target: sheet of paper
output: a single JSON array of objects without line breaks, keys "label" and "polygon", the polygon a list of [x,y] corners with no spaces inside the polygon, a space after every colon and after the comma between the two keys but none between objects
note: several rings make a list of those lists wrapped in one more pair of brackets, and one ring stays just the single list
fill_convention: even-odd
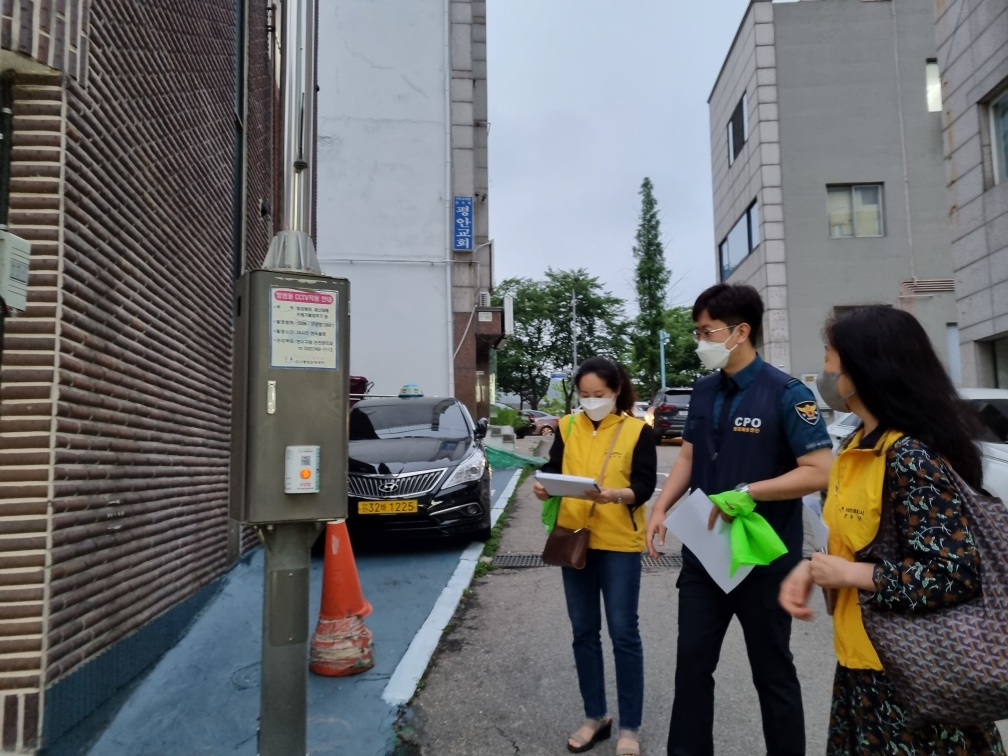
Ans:
[{"label": "sheet of paper", "polygon": [[817,550],[824,552],[828,552],[828,527],[823,520],[821,500],[818,494],[804,496],[802,500],[804,505],[806,519],[809,525],[812,535],[814,544]]},{"label": "sheet of paper", "polygon": [[713,503],[701,490],[697,490],[680,501],[669,513],[665,520],[666,527],[682,541],[699,560],[713,580],[728,594],[752,571],[752,565],[741,565],[733,576],[729,577],[731,555],[730,536],[730,524],[719,517],[712,531],[706,527]]},{"label": "sheet of paper", "polygon": [[574,498],[583,498],[586,491],[598,491],[599,488],[594,479],[586,477],[537,472],[536,480],[542,484],[550,496],[564,496]]}]

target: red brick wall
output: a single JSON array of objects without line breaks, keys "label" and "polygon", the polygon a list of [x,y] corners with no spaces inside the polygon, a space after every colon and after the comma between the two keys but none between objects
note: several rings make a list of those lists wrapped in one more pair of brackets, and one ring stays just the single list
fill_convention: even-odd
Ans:
[{"label": "red brick wall", "polygon": [[[8,323],[0,396],[0,713],[3,750],[31,749],[40,733],[37,693],[219,576],[227,568],[227,486],[230,430],[232,137],[234,126],[234,1],[215,0],[163,3],[5,0],[0,8],[0,41],[55,66],[53,43],[65,52],[87,51],[64,75],[16,77],[10,230],[33,242],[28,310]],[[249,66],[247,255],[257,267],[272,235],[271,220],[260,216],[260,201],[269,201],[272,182],[271,74],[267,54],[265,10],[252,5]],[[55,30],[27,41],[29,11],[40,28]]]}]

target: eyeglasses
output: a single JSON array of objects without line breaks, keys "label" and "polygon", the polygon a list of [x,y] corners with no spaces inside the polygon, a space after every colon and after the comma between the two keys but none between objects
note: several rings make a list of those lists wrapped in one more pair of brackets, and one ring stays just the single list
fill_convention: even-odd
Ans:
[{"label": "eyeglasses", "polygon": [[692,335],[695,341],[709,341],[712,335],[720,331],[733,329],[738,327],[738,324],[715,329],[704,329],[700,331],[696,329],[692,330]]}]

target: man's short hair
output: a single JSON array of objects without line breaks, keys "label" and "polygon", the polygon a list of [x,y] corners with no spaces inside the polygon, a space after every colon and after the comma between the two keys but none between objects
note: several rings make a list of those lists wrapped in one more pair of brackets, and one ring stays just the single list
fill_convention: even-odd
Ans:
[{"label": "man's short hair", "polygon": [[750,341],[754,347],[761,331],[764,304],[756,289],[750,285],[718,283],[704,290],[695,301],[692,311],[692,318],[695,323],[705,309],[712,320],[719,320],[733,326],[746,322],[751,328]]}]

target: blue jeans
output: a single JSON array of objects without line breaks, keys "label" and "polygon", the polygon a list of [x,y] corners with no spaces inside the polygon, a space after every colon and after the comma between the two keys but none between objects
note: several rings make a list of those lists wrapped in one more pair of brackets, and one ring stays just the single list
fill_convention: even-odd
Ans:
[{"label": "blue jeans", "polygon": [[574,656],[586,718],[603,718],[607,712],[601,638],[600,593],[605,609],[607,625],[614,652],[620,728],[639,729],[642,719],[644,681],[643,650],[638,624],[638,608],[641,572],[641,553],[589,549],[585,569],[561,568],[568,613],[572,626]]}]

